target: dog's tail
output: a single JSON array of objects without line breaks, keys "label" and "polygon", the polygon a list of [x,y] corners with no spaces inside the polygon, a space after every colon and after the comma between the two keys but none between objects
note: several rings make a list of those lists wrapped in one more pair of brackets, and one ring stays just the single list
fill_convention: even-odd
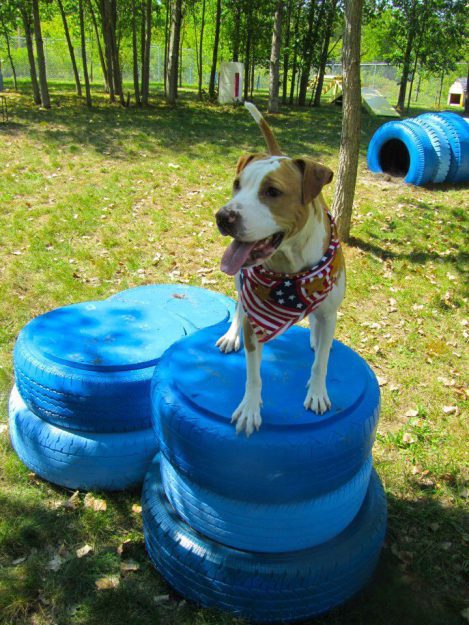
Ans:
[{"label": "dog's tail", "polygon": [[281,155],[282,153],[280,148],[271,129],[260,112],[254,104],[250,102],[245,102],[244,105],[260,127],[268,148],[269,153],[272,155]]}]

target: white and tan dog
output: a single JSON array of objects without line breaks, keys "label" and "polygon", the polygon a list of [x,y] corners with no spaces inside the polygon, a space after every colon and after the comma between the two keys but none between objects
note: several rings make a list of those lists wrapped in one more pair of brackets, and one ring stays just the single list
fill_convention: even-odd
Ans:
[{"label": "white and tan dog", "polygon": [[263,343],[280,334],[298,320],[308,316],[311,330],[311,345],[315,353],[304,407],[321,414],[331,407],[326,387],[327,366],[336,323],[337,311],[345,293],[345,271],[343,255],[335,233],[335,226],[322,197],[321,188],[332,180],[333,172],[328,168],[308,158],[294,159],[282,155],[270,128],[256,107],[246,102],[246,107],[260,126],[271,154],[254,154],[243,156],[238,161],[232,199],[216,213],[216,220],[220,233],[234,238],[222,257],[221,269],[235,278],[239,300],[230,329],[216,342],[221,351],[227,353],[240,348],[240,332],[243,327],[247,369],[247,377],[244,397],[232,416],[238,433],[244,431],[248,437],[261,425],[261,383],[260,369]]}]

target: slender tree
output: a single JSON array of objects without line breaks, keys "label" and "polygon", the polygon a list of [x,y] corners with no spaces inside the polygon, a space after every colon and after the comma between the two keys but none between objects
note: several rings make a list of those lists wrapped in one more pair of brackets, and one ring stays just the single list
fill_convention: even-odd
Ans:
[{"label": "slender tree", "polygon": [[7,53],[12,71],[14,86],[14,90],[17,91],[17,79],[16,70],[11,51],[10,39],[9,30],[8,26],[4,18],[0,13],[0,23],[1,31],[5,39],[7,49]]},{"label": "slender tree", "polygon": [[179,49],[180,34],[182,17],[182,0],[172,0],[171,22],[168,55],[167,84],[167,90],[166,99],[168,104],[175,105],[177,97],[178,77]]},{"label": "slender tree", "polygon": [[330,40],[333,32],[335,14],[336,12],[337,0],[331,0],[328,8],[325,28],[324,39],[319,64],[318,76],[314,96],[313,107],[319,107],[321,98],[324,81],[325,72],[329,51]]},{"label": "slender tree", "polygon": [[85,22],[84,17],[84,11],[83,0],[79,0],[79,14],[80,30],[81,46],[82,60],[84,80],[85,84],[86,102],[87,106],[90,107],[92,106],[91,94],[89,77],[88,70],[86,48]]},{"label": "slender tree", "polygon": [[[135,98],[137,106],[141,106],[139,78],[138,50],[137,27],[136,28],[137,15],[136,0],[132,0],[132,15],[131,19],[132,23],[132,41],[133,63],[133,74],[134,86]],[[143,24],[143,18],[142,21]]]},{"label": "slender tree", "polygon": [[337,221],[338,234],[342,241],[347,242],[350,235],[351,219],[357,174],[359,154],[361,117],[360,53],[360,44],[362,5],[363,0],[345,0],[345,23],[343,45],[343,92],[342,129],[339,156],[339,163],[332,209]]},{"label": "slender tree", "polygon": [[149,100],[150,55],[151,47],[152,25],[152,0],[146,0],[145,11],[144,15],[142,15],[142,22],[145,22],[145,38],[143,47],[142,70],[142,104],[147,105]]},{"label": "slender tree", "polygon": [[77,95],[81,97],[82,93],[74,49],[73,46],[70,35],[68,23],[66,14],[62,0],[57,0],[57,2],[61,16],[65,35],[69,51],[70,58],[75,81]]},{"label": "slender tree", "polygon": [[97,43],[98,53],[104,81],[105,90],[108,94],[110,90],[108,80],[108,71],[105,60],[102,46],[96,17],[92,2],[91,0],[88,0],[88,8],[92,19],[93,29],[94,30]]},{"label": "slender tree", "polygon": [[209,87],[209,96],[212,100],[215,96],[215,81],[217,66],[218,52],[220,32],[221,18],[221,0],[217,0],[216,8],[215,27],[214,42],[213,47],[212,62],[210,78]]},{"label": "slender tree", "polygon": [[298,63],[299,34],[299,28],[301,12],[301,5],[299,2],[297,9],[295,20],[293,40],[293,54],[292,73],[291,78],[289,100],[289,104],[292,105],[294,100]]},{"label": "slender tree", "polygon": [[198,76],[198,90],[199,100],[202,96],[202,92],[203,70],[203,48],[204,34],[205,24],[206,4],[206,0],[202,0],[202,7],[201,24],[199,44],[199,48],[198,57],[199,61]]},{"label": "slender tree", "polygon": [[25,1],[19,5],[24,28],[30,71],[31,81],[33,93],[33,97],[35,104],[41,105],[41,97],[37,75],[33,44],[32,27],[32,7],[29,1]]},{"label": "slender tree", "polygon": [[279,113],[279,97],[280,75],[280,54],[282,34],[282,24],[284,8],[284,0],[277,0],[272,35],[271,55],[269,69],[269,92],[268,111],[271,113]]},{"label": "slender tree", "polygon": [[48,110],[51,106],[47,80],[46,64],[42,34],[41,25],[39,6],[39,0],[32,0],[33,17],[38,67],[39,79],[39,85],[40,89],[42,106]]},{"label": "slender tree", "polygon": [[284,48],[283,65],[282,88],[282,103],[285,104],[287,103],[288,76],[290,59],[290,43],[291,23],[293,4],[293,0],[288,0],[287,5],[286,21],[285,38]]}]

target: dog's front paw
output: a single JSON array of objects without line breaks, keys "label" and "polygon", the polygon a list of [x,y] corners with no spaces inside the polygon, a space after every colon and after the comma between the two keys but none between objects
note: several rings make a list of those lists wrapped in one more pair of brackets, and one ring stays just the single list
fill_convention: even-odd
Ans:
[{"label": "dog's front paw", "polygon": [[233,412],[231,422],[236,424],[236,433],[245,432],[248,438],[253,433],[254,429],[258,431],[262,422],[260,411],[261,402],[255,398],[244,397],[244,398],[235,411]]},{"label": "dog's front paw", "polygon": [[308,384],[308,391],[304,403],[304,407],[306,410],[310,410],[318,414],[322,414],[331,408],[331,403],[325,385],[317,385],[310,381]]},{"label": "dog's front paw", "polygon": [[219,347],[221,352],[225,353],[229,353],[233,351],[238,351],[241,345],[240,336],[238,332],[234,333],[229,330],[226,334],[219,338],[215,345]]}]

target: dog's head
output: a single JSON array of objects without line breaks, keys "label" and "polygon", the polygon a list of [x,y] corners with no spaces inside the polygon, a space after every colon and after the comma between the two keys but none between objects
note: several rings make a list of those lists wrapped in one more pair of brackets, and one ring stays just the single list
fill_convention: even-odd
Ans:
[{"label": "dog's head", "polygon": [[233,241],[225,252],[221,264],[222,270],[230,275],[236,274],[242,267],[261,264],[271,256],[294,235],[303,228],[308,219],[311,202],[333,178],[333,171],[309,158],[293,159],[283,156],[272,156],[264,154],[252,154],[241,157],[238,162],[236,176],[233,185],[233,198],[216,213],[216,221],[221,234],[233,237]]}]

